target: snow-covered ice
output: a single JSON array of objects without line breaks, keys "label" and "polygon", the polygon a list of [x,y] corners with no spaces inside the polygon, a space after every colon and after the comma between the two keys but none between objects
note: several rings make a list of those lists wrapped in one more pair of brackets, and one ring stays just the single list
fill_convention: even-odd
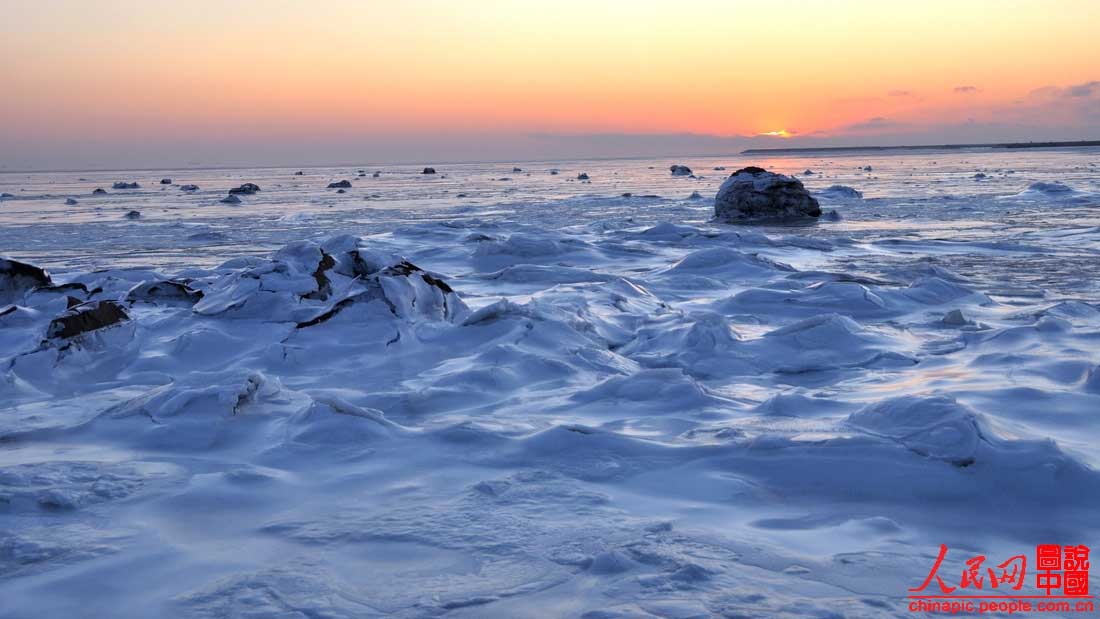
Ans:
[{"label": "snow-covered ice", "polygon": [[[693,159],[674,162],[701,171],[759,166],[800,179],[838,217],[787,225],[729,225],[713,222],[713,198],[726,174],[677,178],[664,160],[439,165],[439,175],[419,166],[282,169],[0,174],[0,357],[0,617],[863,617],[910,617],[905,594],[925,577],[940,543],[964,553],[1006,558],[1038,543],[1089,543],[1098,533],[1100,439],[1100,180],[1088,165],[1100,159],[1098,150],[924,153],[868,158]],[[95,194],[122,177],[138,187]],[[974,169],[1015,171],[973,182]],[[163,192],[160,178],[183,184]]]}]

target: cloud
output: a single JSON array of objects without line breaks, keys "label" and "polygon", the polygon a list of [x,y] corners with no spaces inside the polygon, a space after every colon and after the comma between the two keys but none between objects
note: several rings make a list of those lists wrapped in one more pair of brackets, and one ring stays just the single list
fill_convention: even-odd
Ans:
[{"label": "cloud", "polygon": [[1069,87],[1065,89],[1064,94],[1070,97],[1091,97],[1095,95],[1100,95],[1100,81],[1091,81],[1085,83]]},{"label": "cloud", "polygon": [[963,86],[958,86],[953,89],[954,93],[959,94],[973,94],[981,91],[978,87],[970,85],[965,85]]},{"label": "cloud", "polygon": [[845,126],[841,131],[848,132],[874,132],[889,129],[897,129],[905,126],[907,124],[884,117],[878,116],[854,123]]},{"label": "cloud", "polygon": [[918,96],[913,91],[905,90],[892,90],[888,92],[889,97],[906,98],[912,98]]}]

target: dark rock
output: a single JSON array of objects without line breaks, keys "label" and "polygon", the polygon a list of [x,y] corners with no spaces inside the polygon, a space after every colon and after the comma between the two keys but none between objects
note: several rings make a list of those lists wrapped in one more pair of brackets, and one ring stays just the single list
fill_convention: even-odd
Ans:
[{"label": "dark rock", "polygon": [[436,170],[434,168],[430,167],[425,167],[422,172],[422,174],[427,175],[436,174]]},{"label": "dark rock", "polygon": [[807,191],[799,180],[788,176],[772,173],[758,167],[750,166],[735,172],[722,184],[715,199],[715,215],[719,220],[730,221],[770,218],[820,217],[821,210],[817,200]]},{"label": "dark rock", "polygon": [[713,169],[713,170],[718,171],[725,171],[727,167],[723,166],[715,166]]},{"label": "dark rock", "polygon": [[187,184],[180,187],[181,192],[182,191],[190,192],[199,190],[199,186],[192,184]]},{"label": "dark rock", "polygon": [[372,175],[373,178],[379,178],[381,174],[379,171],[375,171]]},{"label": "dark rock", "polygon": [[590,176],[586,173],[581,173],[576,176],[577,180],[589,180]]},{"label": "dark rock", "polygon": [[687,166],[677,164],[671,166],[670,169],[672,176],[692,176],[693,174],[691,169]]},{"label": "dark rock", "polygon": [[338,189],[336,193],[341,194],[342,194],[346,193],[346,189],[340,188],[342,189]]},{"label": "dark rock", "polygon": [[43,269],[34,265],[10,259],[0,258],[0,301],[13,299],[37,288],[52,286],[52,281],[48,273]]},{"label": "dark rock", "polygon": [[13,194],[5,192],[4,193],[0,193],[0,199],[5,199],[12,198],[16,197]]},{"label": "dark rock", "polygon": [[253,183],[244,183],[238,187],[229,189],[229,194],[251,195],[260,191],[260,187]]},{"label": "dark rock", "polygon": [[352,186],[351,182],[347,180],[340,180],[342,181],[333,182],[328,184],[328,188],[334,189],[345,188],[351,188]]},{"label": "dark rock", "polygon": [[816,175],[814,174],[816,173],[809,169],[806,169],[803,173],[804,176],[811,176]]},{"label": "dark rock", "polygon": [[295,176],[303,176],[304,174],[304,172],[300,170],[294,173]]},{"label": "dark rock", "polygon": [[135,220],[141,218],[141,213],[136,210],[132,210],[127,212],[124,216],[126,219]]},{"label": "dark rock", "polygon": [[326,273],[331,269],[337,265],[332,255],[321,251],[321,258],[316,269],[312,274],[317,286],[316,290],[306,294],[304,298],[326,300],[331,293],[331,285]]},{"label": "dark rock", "polygon": [[104,300],[85,303],[73,307],[50,323],[47,330],[47,337],[53,339],[68,339],[86,333],[112,326],[129,320],[129,316],[120,304],[114,301]]},{"label": "dark rock", "polygon": [[629,198],[633,196],[634,195],[630,192],[626,192],[621,194],[621,197],[625,198]]},{"label": "dark rock", "polygon": [[549,171],[550,175],[558,175],[560,171],[557,169],[552,169]]},{"label": "dark rock", "polygon": [[105,194],[109,193],[107,191],[102,188],[97,188],[91,193],[94,195]]},{"label": "dark rock", "polygon": [[219,201],[219,202],[227,204],[239,204],[243,202],[238,196],[231,193],[231,194],[224,198]]},{"label": "dark rock", "polygon": [[70,206],[79,204],[77,203],[79,202],[75,199],[70,197],[65,200],[65,205],[69,205]]},{"label": "dark rock", "polygon": [[172,179],[168,178],[163,178],[160,180],[160,184],[164,185],[168,185],[172,184]]},{"label": "dark rock", "polygon": [[520,167],[513,167],[512,173],[519,173],[523,171]]},{"label": "dark rock", "polygon": [[868,165],[863,167],[863,171],[868,172],[874,171],[873,170],[872,166]]},{"label": "dark rock", "polygon": [[129,182],[131,183],[123,182],[116,182],[112,185],[114,189],[136,189],[141,187],[137,182]]}]

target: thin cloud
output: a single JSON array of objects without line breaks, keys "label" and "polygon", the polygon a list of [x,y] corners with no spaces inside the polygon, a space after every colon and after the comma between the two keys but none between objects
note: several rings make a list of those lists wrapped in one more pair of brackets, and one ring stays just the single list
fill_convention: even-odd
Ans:
[{"label": "thin cloud", "polygon": [[954,93],[959,94],[973,94],[979,92],[980,90],[978,87],[970,85],[966,85],[962,86],[958,86],[953,89]]},{"label": "thin cloud", "polygon": [[874,117],[845,126],[842,131],[851,132],[867,132],[878,131],[886,129],[894,129],[905,126],[900,122],[884,117]]},{"label": "thin cloud", "polygon": [[1069,87],[1065,90],[1065,95],[1071,97],[1091,97],[1100,94],[1100,81],[1092,81]]}]

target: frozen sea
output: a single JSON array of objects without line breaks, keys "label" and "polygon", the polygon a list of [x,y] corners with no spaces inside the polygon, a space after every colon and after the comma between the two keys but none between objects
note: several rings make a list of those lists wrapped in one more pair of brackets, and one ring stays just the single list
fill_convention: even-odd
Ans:
[{"label": "frozen sea", "polygon": [[[0,275],[0,617],[471,618],[913,617],[907,596],[926,578],[942,543],[950,549],[939,576],[958,587],[965,559],[984,554],[987,568],[1041,545],[1100,543],[1100,149],[1027,150],[760,158],[733,157],[301,168],[0,173],[0,255],[48,269],[50,284]],[[714,193],[730,172],[749,164],[799,176],[828,214],[812,225],[726,226],[712,221]],[[55,334],[59,318],[112,301],[125,312],[117,324],[69,338]],[[249,181],[262,189],[235,205],[220,203],[227,190]],[[670,164],[688,164],[695,177],[671,177]],[[341,194],[327,184],[347,179],[353,186]],[[1037,593],[1031,571],[1022,593]]]}]

